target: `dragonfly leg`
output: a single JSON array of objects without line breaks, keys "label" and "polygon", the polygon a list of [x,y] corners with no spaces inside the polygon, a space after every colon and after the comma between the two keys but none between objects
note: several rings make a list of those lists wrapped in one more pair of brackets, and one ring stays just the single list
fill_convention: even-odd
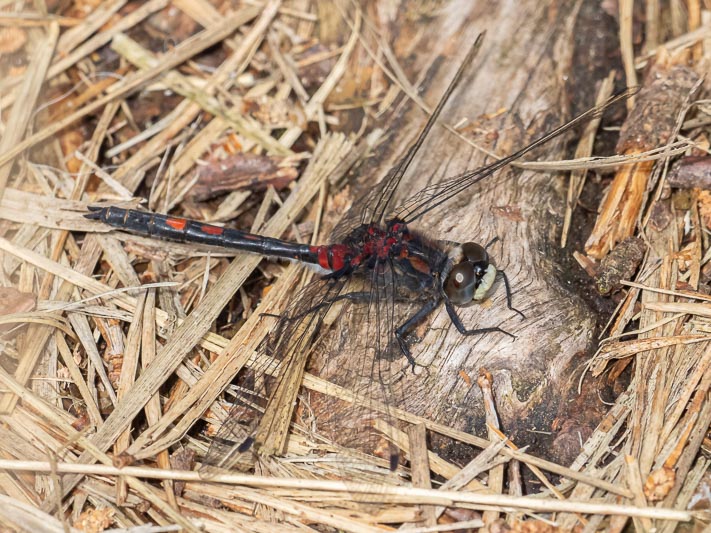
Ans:
[{"label": "dragonfly leg", "polygon": [[507,305],[508,309],[512,310],[518,314],[524,319],[526,319],[524,313],[517,309],[512,306],[512,293],[509,281],[507,276],[503,270],[497,269],[497,275],[501,275],[503,279],[506,292]]},{"label": "dragonfly leg", "polygon": [[432,312],[439,304],[439,300],[432,299],[406,321],[397,328],[394,333],[400,348],[404,355],[406,357],[412,368],[413,372],[415,371],[416,362],[410,350],[407,342],[404,337],[406,333],[417,325],[422,320],[432,313]]},{"label": "dragonfly leg", "polygon": [[342,300],[361,301],[369,299],[370,295],[370,292],[353,292],[349,293],[346,293],[324,301],[312,307],[293,316],[280,315],[269,313],[263,313],[259,316],[266,317],[270,317],[282,319],[282,318],[287,321],[292,321],[299,320],[325,307],[327,307],[337,302]]},{"label": "dragonfly leg", "polygon": [[445,300],[445,307],[450,318],[460,334],[467,336],[479,335],[487,333],[496,332],[502,333],[516,340],[516,336],[506,331],[499,327],[491,327],[471,329],[466,328],[457,314],[453,304],[447,300]]},{"label": "dragonfly leg", "polygon": [[489,247],[498,241],[499,241],[499,237],[498,236],[494,236],[484,247],[487,251]]},{"label": "dragonfly leg", "polygon": [[[499,276],[500,275],[503,279],[506,292],[507,305],[508,309],[512,310],[518,314],[524,319],[526,318],[522,311],[517,309],[512,306],[512,293],[509,281],[507,276],[503,269],[497,269],[496,275]],[[492,245],[500,240],[498,236],[494,236],[484,247],[487,251]]]}]

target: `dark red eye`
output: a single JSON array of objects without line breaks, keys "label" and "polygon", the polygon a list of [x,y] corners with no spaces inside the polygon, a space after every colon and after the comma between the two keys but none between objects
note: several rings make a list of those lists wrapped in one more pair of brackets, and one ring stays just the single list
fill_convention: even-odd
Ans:
[{"label": "dark red eye", "polygon": [[488,254],[484,247],[478,244],[469,242],[462,244],[462,251],[466,259],[470,262],[485,269],[489,263],[489,259]]},{"label": "dark red eye", "polygon": [[444,288],[445,293],[452,303],[459,305],[471,302],[478,283],[477,277],[471,263],[465,261],[453,267],[447,278]]}]

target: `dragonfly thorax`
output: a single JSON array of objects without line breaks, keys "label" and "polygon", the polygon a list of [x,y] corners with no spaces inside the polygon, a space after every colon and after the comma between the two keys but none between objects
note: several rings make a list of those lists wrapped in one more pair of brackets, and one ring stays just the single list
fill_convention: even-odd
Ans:
[{"label": "dragonfly thorax", "polygon": [[490,262],[486,249],[479,244],[468,242],[454,247],[450,253],[450,268],[443,272],[443,288],[444,292],[451,302],[459,306],[466,306],[484,299],[494,283],[497,270]]}]

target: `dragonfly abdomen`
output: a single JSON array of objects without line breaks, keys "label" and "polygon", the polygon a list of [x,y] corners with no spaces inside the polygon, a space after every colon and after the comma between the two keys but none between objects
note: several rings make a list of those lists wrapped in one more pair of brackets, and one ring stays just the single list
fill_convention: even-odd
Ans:
[{"label": "dragonfly abdomen", "polygon": [[97,207],[89,206],[91,212],[84,217],[102,221],[114,227],[142,235],[163,238],[183,242],[190,242],[225,247],[272,257],[298,260],[317,265],[321,264],[316,247],[253,234],[234,229],[207,224],[194,220],[114,207]]}]

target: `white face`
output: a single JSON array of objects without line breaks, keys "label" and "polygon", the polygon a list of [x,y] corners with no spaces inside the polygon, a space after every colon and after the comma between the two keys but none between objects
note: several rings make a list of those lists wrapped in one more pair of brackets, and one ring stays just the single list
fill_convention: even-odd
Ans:
[{"label": "white face", "polygon": [[480,301],[484,299],[488,293],[494,283],[497,271],[493,265],[488,265],[484,275],[481,279],[479,285],[476,289],[473,298],[476,301]]}]

